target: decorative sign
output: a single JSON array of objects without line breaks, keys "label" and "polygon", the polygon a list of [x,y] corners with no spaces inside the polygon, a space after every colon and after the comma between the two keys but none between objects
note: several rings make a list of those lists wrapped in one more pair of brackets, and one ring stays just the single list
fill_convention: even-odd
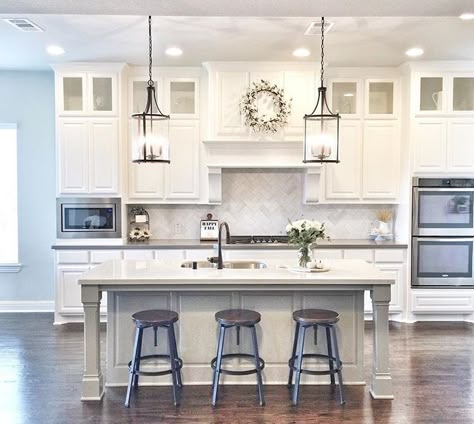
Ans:
[{"label": "decorative sign", "polygon": [[[283,89],[278,88],[276,84],[272,84],[268,81],[263,79],[259,82],[253,82],[252,85],[242,97],[240,104],[241,108],[241,113],[244,118],[245,125],[251,128],[254,132],[275,133],[288,122],[291,110],[291,103],[292,99],[286,100]],[[273,112],[268,114],[259,112],[258,101],[263,96],[267,96],[273,104]]]},{"label": "decorative sign", "polygon": [[218,241],[219,221],[212,218],[212,214],[209,213],[206,220],[201,220],[200,225],[200,237],[201,241]]}]

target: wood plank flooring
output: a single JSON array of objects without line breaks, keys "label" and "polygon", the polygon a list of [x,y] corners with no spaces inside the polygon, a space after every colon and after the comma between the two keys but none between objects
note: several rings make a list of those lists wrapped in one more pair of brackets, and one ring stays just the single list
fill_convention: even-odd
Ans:
[{"label": "wood plank flooring", "polygon": [[[370,398],[367,386],[346,386],[347,405],[340,407],[329,386],[307,386],[302,388],[300,406],[292,408],[288,389],[283,386],[265,386],[266,406],[262,408],[257,406],[254,386],[226,386],[222,388],[218,407],[214,410],[210,405],[210,386],[189,386],[184,388],[181,408],[172,407],[170,388],[142,387],[130,410],[123,407],[125,388],[108,388],[103,402],[83,402],[79,401],[82,366],[82,329],[80,325],[53,326],[51,314],[0,314],[0,424],[43,424],[99,423],[108,424],[131,423],[272,423],[335,423],[344,422],[370,424],[397,423],[474,423],[474,324],[449,322],[405,324],[392,323],[390,331],[391,360],[395,397],[394,401],[376,401]],[[366,330],[366,365],[371,364],[372,354],[371,327],[368,323]],[[371,369],[367,365],[366,372],[369,382]]]}]

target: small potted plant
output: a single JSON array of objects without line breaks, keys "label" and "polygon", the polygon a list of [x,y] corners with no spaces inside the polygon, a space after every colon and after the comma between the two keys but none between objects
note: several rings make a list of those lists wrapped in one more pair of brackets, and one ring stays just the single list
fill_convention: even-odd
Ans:
[{"label": "small potted plant", "polygon": [[300,267],[307,268],[308,263],[312,261],[312,245],[316,244],[318,239],[330,239],[325,233],[325,228],[324,224],[313,220],[302,219],[289,223],[286,228],[288,236],[288,241],[290,245],[298,246],[298,255]]}]

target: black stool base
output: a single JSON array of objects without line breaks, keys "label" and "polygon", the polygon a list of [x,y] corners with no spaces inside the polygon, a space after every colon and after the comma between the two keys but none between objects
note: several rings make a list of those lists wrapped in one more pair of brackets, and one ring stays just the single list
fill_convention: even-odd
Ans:
[{"label": "black stool base", "polygon": [[[228,370],[221,367],[220,372],[221,374],[234,375],[248,375],[255,374],[260,371],[264,369],[265,365],[265,361],[261,358],[259,358],[259,366],[258,370],[254,368],[247,370]],[[233,353],[229,354],[222,354],[222,360],[230,359],[243,358],[250,359],[254,360],[254,355],[250,354],[242,353]],[[217,356],[211,360],[211,367],[215,370],[216,368]]]},{"label": "black stool base", "polygon": [[[159,376],[168,375],[174,373],[172,368],[160,371],[136,371],[135,374],[142,376]],[[162,354],[156,354],[152,355],[141,356],[139,359],[141,365],[143,365],[143,360],[147,361],[151,359],[165,359],[171,361],[171,356]],[[176,370],[181,370],[183,366],[183,362],[180,358],[176,358],[175,363],[176,361]],[[129,371],[131,371],[132,360],[128,364]]]}]

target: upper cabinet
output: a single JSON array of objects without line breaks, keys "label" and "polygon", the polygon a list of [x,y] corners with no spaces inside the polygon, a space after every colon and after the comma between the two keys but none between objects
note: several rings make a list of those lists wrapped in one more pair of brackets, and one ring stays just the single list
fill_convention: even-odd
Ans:
[{"label": "upper cabinet", "polygon": [[86,72],[78,73],[66,71],[56,72],[57,102],[57,115],[62,116],[113,116],[118,114],[118,102],[117,73],[92,73]]},{"label": "upper cabinet", "polygon": [[199,118],[199,78],[165,78],[165,88],[166,104],[168,108],[168,112],[172,119],[195,119]]},{"label": "upper cabinet", "polygon": [[328,97],[330,100],[330,107],[332,112],[341,114],[343,119],[358,119],[362,117],[363,102],[362,101],[363,97],[362,80],[358,79],[353,79],[341,78],[339,79],[331,79],[328,88]]},{"label": "upper cabinet", "polygon": [[364,114],[366,119],[395,119],[398,115],[398,80],[390,79],[367,79],[365,85],[365,101]]}]

